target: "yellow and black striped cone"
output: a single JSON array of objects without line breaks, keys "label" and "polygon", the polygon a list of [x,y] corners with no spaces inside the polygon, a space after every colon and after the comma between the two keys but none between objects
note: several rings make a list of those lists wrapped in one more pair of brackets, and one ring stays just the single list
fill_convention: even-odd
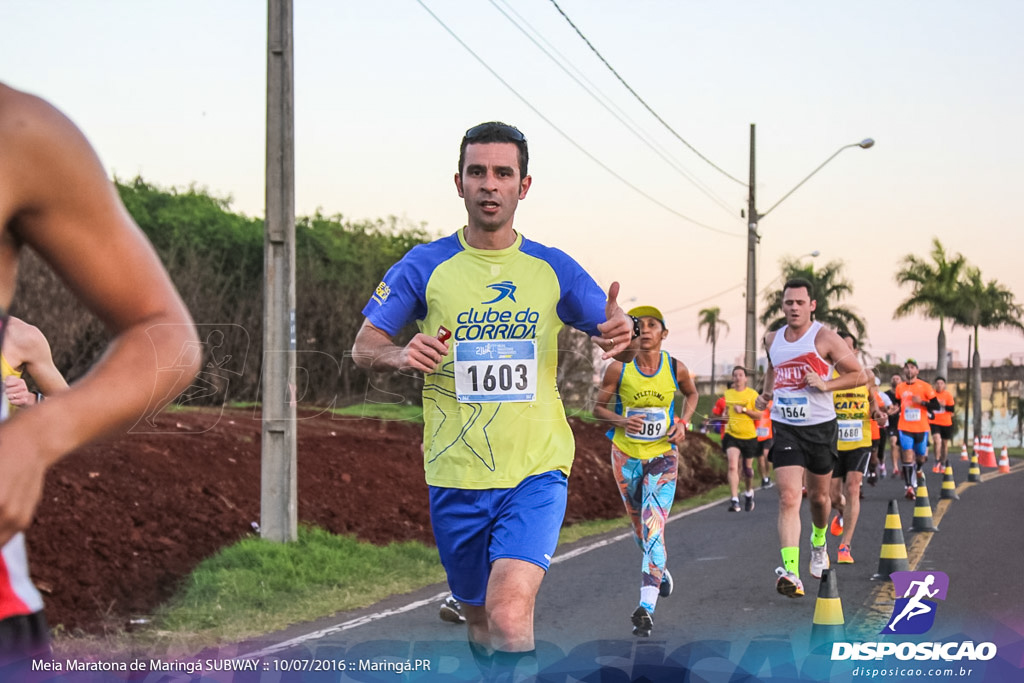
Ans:
[{"label": "yellow and black striped cone", "polygon": [[932,523],[932,513],[925,480],[920,471],[918,474],[918,483],[914,508],[913,519],[910,531],[922,532],[920,531],[934,532],[940,530]]},{"label": "yellow and black striped cone", "polygon": [[968,482],[977,483],[981,482],[980,470],[977,453],[972,455],[969,467],[967,479]]},{"label": "yellow and black striped cone", "polygon": [[947,463],[944,473],[941,488],[940,499],[949,500],[959,500],[959,497],[956,491],[956,484],[954,479],[952,466]]},{"label": "yellow and black striped cone", "polygon": [[909,571],[909,566],[907,552],[903,535],[897,500],[893,499],[889,503],[879,561],[878,572],[872,576],[872,580],[890,580],[890,573],[897,571]]},{"label": "yellow and black striped cone", "polygon": [[826,569],[822,573],[813,619],[811,634],[811,647],[814,648],[822,644],[840,641],[845,641],[845,624],[841,601],[839,597],[836,575],[834,569]]}]

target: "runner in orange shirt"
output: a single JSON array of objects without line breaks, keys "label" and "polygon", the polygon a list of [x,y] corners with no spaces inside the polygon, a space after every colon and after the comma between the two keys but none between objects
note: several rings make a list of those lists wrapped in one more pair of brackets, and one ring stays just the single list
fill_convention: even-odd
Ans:
[{"label": "runner in orange shirt", "polygon": [[933,417],[929,420],[932,437],[935,442],[935,456],[936,462],[933,473],[942,473],[948,461],[948,449],[953,436],[953,413],[955,408],[953,396],[947,389],[945,378],[939,375],[935,380],[934,388],[939,405],[939,408],[933,411]]},{"label": "runner in orange shirt", "polygon": [[915,490],[917,486],[917,470],[922,467],[927,458],[927,450],[930,428],[927,412],[939,408],[935,392],[931,385],[918,378],[919,369],[915,360],[911,358],[906,361],[904,367],[904,381],[896,387],[895,393],[900,402],[900,415],[898,424],[900,448],[902,455],[901,469],[907,489],[904,497],[912,501],[916,497]]}]

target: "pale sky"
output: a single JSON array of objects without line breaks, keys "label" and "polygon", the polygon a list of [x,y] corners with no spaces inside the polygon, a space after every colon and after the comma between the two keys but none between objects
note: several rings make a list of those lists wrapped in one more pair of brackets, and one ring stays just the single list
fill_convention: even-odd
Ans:
[{"label": "pale sky", "polygon": [[[926,255],[933,236],[1024,298],[1019,161],[1024,155],[1019,119],[1024,103],[1024,45],[1019,37],[1024,5],[1018,2],[731,0],[615,2],[600,0],[558,0],[558,4],[629,85],[687,142],[742,183],[731,180],[686,148],[639,104],[585,45],[549,0],[380,0],[374,1],[294,0],[297,213],[339,213],[352,219],[400,216],[441,236],[463,226],[466,212],[453,187],[460,137],[467,127],[495,118],[520,126],[530,141],[532,188],[517,212],[515,227],[527,237],[570,252],[604,286],[620,280],[624,305],[651,304],[667,312],[668,349],[699,373],[709,372],[710,348],[697,333],[698,310],[718,305],[731,330],[719,345],[718,360],[733,363],[743,352],[747,190],[750,123],[757,124],[757,205],[763,213],[841,146],[872,137],[874,148],[845,150],[761,222],[757,289],[778,284],[779,259],[820,250],[817,262],[841,259],[855,294],[846,303],[867,321],[869,351],[934,364],[938,322],[917,317],[893,322],[892,311],[910,293],[892,278],[904,254]],[[169,186],[197,185],[232,199],[235,211],[263,215],[267,4],[253,0],[180,0],[172,3],[84,0],[0,0],[0,80],[50,99],[84,130],[111,174]],[[980,346],[987,362],[1024,352],[1024,335],[983,331]],[[514,20],[618,115],[617,119],[508,19]],[[949,346],[962,360],[967,354],[967,330],[949,330]],[[424,7],[436,14],[498,77],[467,51]]]}]

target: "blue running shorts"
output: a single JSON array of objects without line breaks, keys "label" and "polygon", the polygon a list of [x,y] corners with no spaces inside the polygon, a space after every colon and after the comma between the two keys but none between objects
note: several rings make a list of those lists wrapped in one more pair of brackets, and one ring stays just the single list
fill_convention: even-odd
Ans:
[{"label": "blue running shorts", "polygon": [[491,565],[496,559],[509,558],[529,562],[547,570],[556,547],[565,512],[567,496],[567,477],[560,471],[551,471],[526,478],[516,487],[509,489],[465,489],[429,487],[431,521],[441,560],[447,574],[449,587],[457,600],[470,605],[484,606]]},{"label": "blue running shorts", "polygon": [[904,450],[913,450],[916,455],[923,456],[927,454],[929,438],[929,432],[906,432],[902,430],[898,432],[899,438],[900,448]]}]

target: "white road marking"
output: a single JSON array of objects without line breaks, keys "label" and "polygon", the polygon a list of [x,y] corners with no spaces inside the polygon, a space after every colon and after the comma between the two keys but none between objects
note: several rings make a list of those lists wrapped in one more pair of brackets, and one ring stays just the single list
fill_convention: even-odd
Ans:
[{"label": "white road marking", "polygon": [[[384,618],[408,612],[426,606],[439,603],[450,594],[446,591],[436,595],[395,608],[369,614],[291,639],[254,652],[244,654],[248,658],[258,658],[268,656],[313,640],[317,640],[333,634],[342,632],[377,621]],[[553,565],[607,546],[632,536],[632,530],[609,538],[589,544],[557,556],[552,561]],[[725,500],[724,498],[702,506],[671,515],[666,523],[694,514],[718,505]],[[704,559],[727,559],[725,558],[700,558]]]}]

